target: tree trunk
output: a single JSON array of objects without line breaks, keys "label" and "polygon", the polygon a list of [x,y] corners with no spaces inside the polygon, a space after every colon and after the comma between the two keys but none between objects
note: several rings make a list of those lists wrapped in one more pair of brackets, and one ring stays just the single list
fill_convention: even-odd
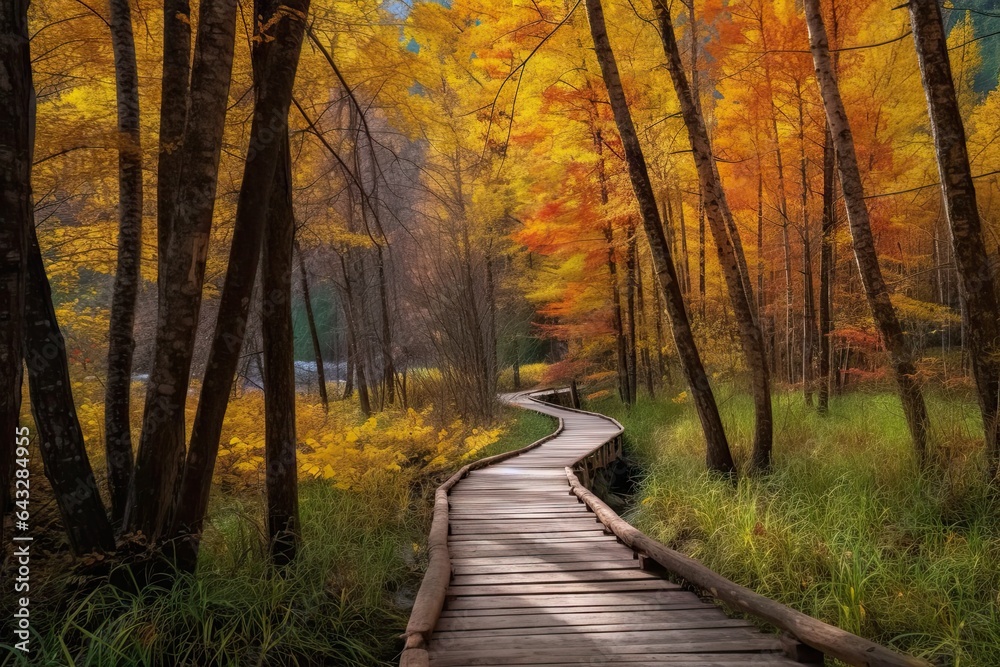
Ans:
[{"label": "tree trunk", "polygon": [[367,419],[372,413],[363,345],[361,339],[359,316],[360,308],[358,302],[360,298],[347,275],[348,268],[344,267],[347,290],[347,299],[349,306],[348,320],[349,324],[349,355],[353,372],[353,377],[358,395],[360,408]]},{"label": "tree trunk", "polygon": [[157,167],[157,210],[158,292],[161,309],[165,298],[165,290],[168,264],[167,259],[173,219],[178,202],[177,196],[184,159],[183,147],[187,118],[189,91],[191,44],[191,13],[189,0],[164,0],[163,61],[161,93],[159,137],[159,153]]},{"label": "tree trunk", "polygon": [[314,311],[312,305],[305,262],[300,248],[296,241],[295,252],[298,258],[298,264],[300,276],[300,284],[315,360],[317,367],[317,379],[320,398],[325,412],[329,411],[329,400],[326,383],[326,378],[322,352]]},{"label": "tree trunk", "polygon": [[668,7],[665,0],[654,0],[664,52],[686,125],[697,169],[705,211],[715,239],[720,267],[725,278],[729,296],[740,331],[745,359],[750,377],[755,407],[755,427],[750,469],[764,472],[770,465],[773,429],[769,372],[761,330],[755,316],[752,291],[741,267],[746,265],[739,260],[740,248],[735,245],[730,234],[737,231],[727,221],[731,214],[718,172],[704,120],[688,86],[682,65]]},{"label": "tree trunk", "polygon": [[998,404],[1000,400],[1000,314],[988,255],[984,244],[974,185],[969,162],[964,127],[952,78],[946,39],[939,4],[934,0],[911,0],[909,4],[911,22],[923,83],[927,98],[946,213],[948,218],[963,307],[963,325],[968,334],[967,343],[978,393],[992,480],[1000,479],[1000,430],[998,426]]},{"label": "tree trunk", "polygon": [[658,377],[661,382],[667,372],[663,350],[662,311],[660,293],[656,284],[656,267],[651,263],[651,295],[654,315],[655,339],[657,350],[657,360]]},{"label": "tree trunk", "polygon": [[[639,331],[644,343],[641,352],[641,357],[647,394],[652,398],[655,394],[653,371],[649,346],[649,333],[647,327],[645,290],[643,285],[641,261],[637,257],[635,274],[636,292],[639,306],[638,315]],[[668,235],[667,244],[671,251],[671,256],[675,255],[673,246]],[[666,231],[670,231],[670,224],[665,224]],[[636,237],[635,231],[632,238]]]},{"label": "tree trunk", "polygon": [[631,404],[632,400],[629,391],[630,386],[628,368],[627,340],[622,312],[620,291],[617,273],[617,263],[615,259],[615,252],[613,230],[612,224],[608,223],[605,227],[604,233],[607,244],[607,266],[609,274],[609,282],[612,298],[612,320],[616,343],[616,353],[619,396],[624,403]]},{"label": "tree trunk", "polygon": [[819,0],[805,0],[806,16],[809,32],[811,50],[836,153],[836,160],[839,172],[853,240],[855,255],[871,311],[891,360],[906,417],[918,460],[922,464],[925,457],[927,445],[928,416],[909,346],[890,300],[888,289],[882,274],[874,242],[851,130],[831,63],[827,36]]},{"label": "tree trunk", "polygon": [[706,244],[705,214],[703,200],[700,194],[697,210],[698,228],[698,241],[699,245],[698,250],[699,278],[699,304],[701,320],[704,321],[706,317],[706,254],[705,250]]},{"label": "tree trunk", "polygon": [[521,389],[520,364],[520,352],[519,339],[515,337],[513,342],[514,348],[514,352],[513,367],[512,371],[513,375],[513,387],[516,391]]},{"label": "tree trunk", "polygon": [[205,266],[212,221],[234,49],[235,0],[205,0],[201,3],[190,92],[190,119],[185,128],[181,164],[164,273],[163,296],[159,307],[154,357],[146,397],[141,438],[129,490],[124,523],[124,531],[155,543],[167,527],[168,515],[184,464],[185,440],[185,406],[190,380],[190,372],[200,311]]},{"label": "tree trunk", "polygon": [[117,262],[110,317],[107,381],[105,396],[105,433],[109,491],[113,522],[119,525],[124,514],[133,461],[130,415],[130,399],[133,353],[135,345],[134,334],[135,307],[141,279],[140,272],[143,209],[142,155],[140,131],[139,85],[129,0],[110,0],[110,18],[116,77],[119,165],[119,226]]},{"label": "tree trunk", "polygon": [[628,378],[630,403],[634,404],[637,399],[637,384],[638,370],[637,347],[638,349],[636,314],[636,280],[637,244],[634,226],[630,221],[626,228],[628,236],[627,243],[626,266],[626,289],[627,327]]},{"label": "tree trunk", "polygon": [[707,449],[707,464],[710,470],[735,475],[735,468],[713,393],[694,340],[673,262],[662,228],[653,191],[637,134],[633,124],[608,36],[600,0],[586,0],[587,12],[598,61],[605,81],[615,119],[622,141],[630,177],[643,220],[644,227],[671,321],[675,344],[705,434]]},{"label": "tree trunk", "polygon": [[493,267],[492,238],[487,252],[485,264],[486,276],[487,322],[487,334],[488,374],[487,378],[491,394],[496,394],[496,382],[499,370],[498,349],[497,318],[496,287]]},{"label": "tree trunk", "polygon": [[396,375],[392,349],[392,330],[390,322],[389,290],[385,272],[383,250],[382,245],[377,245],[377,265],[379,285],[379,292],[382,336],[381,337],[381,344],[383,371],[383,394],[388,405],[392,405],[395,400],[395,387]]},{"label": "tree trunk", "polygon": [[32,412],[37,429],[46,476],[50,482],[72,549],[77,555],[113,551],[115,547],[113,530],[105,511],[89,461],[73,398],[64,338],[58,326],[50,289],[34,225],[28,228],[27,280],[24,313],[24,350],[28,376]]},{"label": "tree trunk", "polygon": [[[194,570],[204,515],[207,508],[223,422],[244,337],[270,203],[278,169],[291,169],[283,162],[287,145],[287,118],[309,0],[289,1],[274,13],[277,20],[264,23],[273,37],[256,57],[259,74],[254,78],[257,91],[250,140],[238,202],[232,242],[216,325],[185,464],[182,482],[174,503],[175,512],[171,532],[175,542],[177,566],[186,570]],[[287,289],[265,284],[262,311],[289,309]],[[282,326],[274,322],[264,321],[265,348],[269,339],[268,326]],[[290,281],[290,256],[286,273],[284,281]],[[265,375],[269,374],[267,353],[265,349]]]},{"label": "tree trunk", "polygon": [[684,213],[683,197],[679,195],[678,203],[680,238],[682,266],[682,294],[687,297],[690,293],[691,280],[686,228]]},{"label": "tree trunk", "polygon": [[814,301],[814,289],[812,265],[812,253],[810,233],[810,222],[808,209],[809,197],[809,187],[804,126],[803,99],[800,84],[796,81],[799,129],[801,194],[803,270],[803,327],[802,368],[804,399],[807,406],[813,406],[814,382],[814,342],[816,338],[816,313]]},{"label": "tree trunk", "polygon": [[[766,317],[766,298],[764,278],[765,265],[764,248],[763,184],[762,164],[758,154],[757,165],[758,171],[756,220],[757,220],[756,240],[757,248],[757,265],[756,269],[757,287],[757,310],[758,322],[764,335],[765,347],[765,354],[768,353],[769,342],[773,333],[772,329],[769,325],[770,319]],[[774,365],[769,363],[769,370],[774,371]],[[773,354],[773,344],[770,344],[771,351]]]},{"label": "tree trunk", "polygon": [[769,47],[762,12],[758,17],[759,30],[761,35],[763,56],[762,61],[768,98],[770,129],[773,137],[776,161],[779,215],[781,219],[784,269],[785,307],[785,326],[783,346],[783,362],[782,366],[786,381],[793,382],[794,336],[792,322],[793,283],[790,248],[788,206],[783,165],[783,158],[777,121],[778,111],[774,98],[774,89],[768,53]]},{"label": "tree trunk", "polygon": [[31,117],[34,97],[27,21],[28,0],[8,0],[0,4],[0,544],[7,545],[3,524],[7,509],[19,432],[18,427],[21,407],[24,342],[24,314],[29,230],[34,228],[30,175],[32,159]]},{"label": "tree trunk", "polygon": [[264,363],[266,488],[267,506],[267,530],[272,563],[281,569],[295,559],[300,539],[296,451],[294,343],[291,306],[291,280],[294,237],[294,217],[292,200],[291,155],[287,134],[281,138],[282,147],[279,165],[275,173],[269,205],[268,219],[263,248],[263,292],[265,296],[262,315]]},{"label": "tree trunk", "polygon": [[831,371],[832,365],[833,295],[834,277],[833,250],[835,227],[835,201],[834,182],[835,160],[832,138],[827,124],[824,147],[823,184],[823,208],[820,279],[819,336],[819,369],[820,381],[818,389],[818,413],[827,415],[832,381]]}]

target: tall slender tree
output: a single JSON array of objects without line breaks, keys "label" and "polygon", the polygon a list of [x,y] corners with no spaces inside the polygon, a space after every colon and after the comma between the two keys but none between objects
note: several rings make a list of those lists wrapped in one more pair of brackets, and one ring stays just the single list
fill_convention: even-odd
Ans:
[{"label": "tall slender tree", "polygon": [[[175,542],[175,560],[182,569],[194,569],[225,415],[245,333],[251,295],[256,276],[277,170],[291,168],[283,162],[287,144],[287,118],[309,4],[309,0],[290,1],[276,8],[263,26],[261,39],[268,43],[262,72],[257,79],[258,94],[255,101],[250,140],[238,202],[232,245],[204,380],[180,486],[172,505],[174,512],[170,538]],[[283,312],[282,308],[289,308],[291,271],[291,231],[282,231],[278,237],[288,234],[288,255],[277,262],[278,279],[265,279],[264,311]],[[279,374],[273,354],[265,353],[265,381],[271,371]],[[276,438],[287,438],[288,425],[275,424],[277,430]],[[282,203],[281,215],[291,217],[290,203]],[[292,351],[288,348],[286,358],[277,360],[279,364],[290,363]],[[279,336],[277,344],[291,346],[291,338],[283,339]],[[289,218],[276,223],[282,227],[294,224]],[[287,397],[282,394],[281,407],[288,408]],[[263,326],[280,326],[276,321],[267,320]],[[283,252],[285,239],[279,238]],[[287,382],[286,376],[278,375],[281,381]]]},{"label": "tall slender tree", "polygon": [[[281,139],[282,145],[268,206],[268,217],[263,246],[262,286],[264,295],[262,310],[265,412],[265,478],[267,509],[267,532],[272,562],[281,568],[295,559],[299,540],[298,493],[298,472],[296,458],[294,342],[291,305],[291,279],[294,236],[290,148],[287,136]],[[257,13],[266,17],[274,13],[276,3],[268,3],[270,8]]]},{"label": "tall slender tree", "polygon": [[107,382],[105,394],[105,430],[109,493],[113,520],[120,523],[125,511],[129,480],[134,462],[130,421],[130,397],[133,355],[135,344],[133,332],[136,302],[139,292],[143,206],[143,167],[140,127],[139,82],[129,0],[110,0],[110,24],[115,63],[117,106],[119,181],[119,226],[117,263],[110,316]]},{"label": "tall slender tree", "polygon": [[157,170],[157,223],[158,291],[160,302],[164,300],[164,289],[166,284],[168,247],[178,199],[177,195],[184,158],[183,146],[190,95],[189,87],[191,70],[191,12],[189,0],[164,0],[163,23],[163,63],[162,67]]},{"label": "tall slender tree", "polygon": [[718,171],[703,115],[688,83],[674,32],[667,0],[653,0],[668,69],[678,97],[695,161],[705,213],[711,227],[719,259],[741,335],[744,354],[750,377],[755,409],[755,425],[753,447],[750,464],[751,470],[762,471],[769,469],[773,436],[773,429],[769,371],[762,334],[756,315],[750,278],[747,272],[745,258],[741,260],[742,248]]},{"label": "tall slender tree", "polygon": [[889,291],[881,270],[874,241],[851,129],[834,71],[824,19],[819,0],[804,0],[812,56],[836,155],[836,162],[839,173],[852,236],[855,256],[870,309],[890,358],[907,422],[918,460],[922,463],[926,455],[929,421],[926,406],[918,379],[911,349],[890,299]]},{"label": "tall slender tree", "polygon": [[[205,269],[218,177],[218,170],[233,62],[236,6],[235,0],[205,0],[201,3],[189,94],[189,122],[185,123],[177,184],[169,218],[158,222],[169,224],[169,237],[163,267],[153,363],[145,402],[142,431],[123,521],[125,532],[155,542],[166,529],[173,498],[184,463],[185,441],[185,407],[201,303]],[[164,70],[164,78],[179,76],[183,69],[179,66]]]},{"label": "tall slender tree", "polygon": [[0,540],[6,545],[3,526],[8,501],[21,405],[24,307],[28,230],[33,227],[33,209],[30,183],[31,157],[30,120],[33,92],[27,15],[29,0],[11,0],[0,5]]},{"label": "tall slender tree", "polygon": [[821,235],[819,326],[819,380],[817,410],[821,414],[827,414],[829,407],[829,398],[832,381],[832,353],[834,262],[833,252],[836,216],[835,207],[835,158],[832,137],[827,123],[825,135],[823,158],[823,205]]},{"label": "tall slender tree", "polygon": [[707,449],[706,456],[709,469],[726,474],[735,474],[735,468],[719,413],[710,384],[695,343],[670,250],[665,238],[645,160],[631,116],[607,30],[600,0],[586,0],[587,15],[598,61],[603,75],[612,109],[622,142],[630,178],[640,211],[645,231],[671,322],[675,345],[705,434]]},{"label": "tall slender tree", "polygon": [[949,60],[948,49],[940,8],[936,0],[910,0],[908,4],[923,85],[926,93],[946,215],[949,223],[955,264],[958,275],[967,346],[976,383],[992,479],[1000,480],[1000,430],[998,422],[1000,407],[1000,313],[989,258],[985,246],[966,142],[965,131]]},{"label": "tall slender tree", "polygon": [[319,394],[325,412],[329,409],[329,400],[326,382],[326,375],[323,356],[315,314],[312,302],[307,271],[301,247],[296,241],[294,250],[297,258],[300,277],[300,288],[306,313],[308,326],[317,369],[317,379]]}]

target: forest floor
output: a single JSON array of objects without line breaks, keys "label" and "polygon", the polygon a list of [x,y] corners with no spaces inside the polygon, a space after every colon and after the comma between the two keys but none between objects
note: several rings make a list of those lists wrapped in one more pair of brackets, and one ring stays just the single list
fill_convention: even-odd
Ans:
[{"label": "forest floor", "polygon": [[[411,603],[422,578],[434,488],[465,461],[461,460],[419,476],[380,476],[378,494],[367,488],[339,488],[333,478],[300,483],[300,509],[304,541],[298,560],[284,578],[270,576],[263,544],[262,498],[252,493],[217,493],[214,498],[197,576],[180,578],[170,590],[151,589],[136,597],[108,585],[74,593],[75,579],[52,562],[45,581],[32,582],[32,599],[45,602],[32,607],[33,627],[39,629],[30,659],[0,644],[0,666],[90,667],[176,665],[331,665],[353,667],[395,664]],[[495,442],[475,451],[476,458],[523,447],[555,430],[551,418],[506,407],[500,419],[505,428]]]},{"label": "forest floor", "polygon": [[[644,476],[627,518],[640,529],[738,583],[847,630],[952,667],[1000,665],[1000,500],[989,492],[981,472],[981,427],[975,402],[952,393],[928,396],[935,435],[935,466],[923,475],[916,471],[899,402],[890,392],[855,392],[832,398],[827,418],[806,405],[801,392],[775,395],[774,471],[761,479],[742,477],[737,486],[704,473],[704,449],[696,415],[685,394],[655,400],[645,399],[630,409],[609,398],[584,407],[617,417],[625,427],[626,441]],[[747,395],[724,387],[718,394],[736,459],[747,460],[753,405]]]}]

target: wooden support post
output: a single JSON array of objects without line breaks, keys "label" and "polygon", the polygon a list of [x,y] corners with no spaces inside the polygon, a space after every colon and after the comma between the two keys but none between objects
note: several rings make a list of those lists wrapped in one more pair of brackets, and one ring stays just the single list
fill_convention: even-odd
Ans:
[{"label": "wooden support post", "polygon": [[641,570],[662,576],[665,576],[668,572],[665,567],[650,557],[643,554],[637,554]]},{"label": "wooden support post", "polygon": [[813,665],[820,667],[824,664],[824,656],[822,652],[814,648],[802,643],[794,637],[786,633],[781,635],[781,641],[784,653],[790,659],[796,662],[808,665]]},{"label": "wooden support post", "polygon": [[581,404],[577,384],[575,379],[571,379],[570,387],[571,407],[577,409],[581,409]]}]

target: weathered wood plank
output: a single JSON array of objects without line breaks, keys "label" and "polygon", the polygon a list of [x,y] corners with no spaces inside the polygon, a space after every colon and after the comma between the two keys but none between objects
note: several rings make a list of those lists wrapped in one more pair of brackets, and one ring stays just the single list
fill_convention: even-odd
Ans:
[{"label": "weathered wood plank", "polygon": [[537,572],[514,572],[498,574],[460,574],[453,577],[451,584],[452,588],[477,586],[495,584],[509,584],[516,585],[536,583],[554,583],[565,582],[578,583],[591,582],[600,583],[634,581],[649,582],[658,588],[664,583],[662,579],[637,568],[632,569],[606,570],[557,571]]},{"label": "weathered wood plank", "polygon": [[649,612],[691,609],[701,609],[714,606],[704,603],[692,596],[694,600],[671,603],[660,603],[582,606],[577,607],[567,606],[544,606],[471,609],[447,609],[441,613],[441,619],[450,618],[459,618],[479,616],[510,616],[525,615],[546,616],[551,615],[572,617],[578,614],[595,613],[617,613],[633,615],[639,612]]},{"label": "weathered wood plank", "polygon": [[728,619],[719,608],[703,604],[698,606],[689,604],[677,609],[666,611],[646,611],[640,615],[633,611],[609,611],[578,613],[564,613],[553,608],[544,613],[484,617],[480,616],[456,616],[442,617],[435,629],[435,634],[446,631],[518,629],[531,629],[547,627],[582,627],[603,624],[610,626],[631,624],[636,625],[663,622],[683,622],[689,620],[708,620]]},{"label": "weathered wood plank", "polygon": [[463,628],[452,630],[436,630],[432,636],[434,641],[454,639],[506,637],[517,637],[520,645],[521,638],[560,635],[594,635],[603,633],[616,634],[630,633],[629,637],[636,637],[641,634],[650,635],[658,635],[663,631],[720,629],[753,627],[752,623],[744,620],[727,618],[720,612],[709,618],[699,619],[693,612],[687,612],[685,620],[635,622],[638,617],[633,617],[633,622],[621,623],[611,623],[603,621],[588,625],[558,625],[506,628]]},{"label": "weathered wood plank", "polygon": [[522,667],[549,665],[588,665],[627,664],[631,667],[658,667],[664,665],[681,667],[803,667],[783,657],[772,653],[724,653],[694,652],[667,654],[650,651],[639,653],[617,653],[611,656],[599,647],[585,647],[575,650],[545,651],[513,649],[497,653],[470,651],[455,651],[444,654],[432,652],[433,666],[438,667],[466,667],[500,665],[518,665]]},{"label": "weathered wood plank", "polygon": [[446,593],[450,597],[473,596],[492,596],[519,595],[535,593],[546,594],[573,593],[594,593],[668,590],[677,586],[657,579],[643,580],[565,582],[561,583],[501,584],[466,586],[451,586]]}]

